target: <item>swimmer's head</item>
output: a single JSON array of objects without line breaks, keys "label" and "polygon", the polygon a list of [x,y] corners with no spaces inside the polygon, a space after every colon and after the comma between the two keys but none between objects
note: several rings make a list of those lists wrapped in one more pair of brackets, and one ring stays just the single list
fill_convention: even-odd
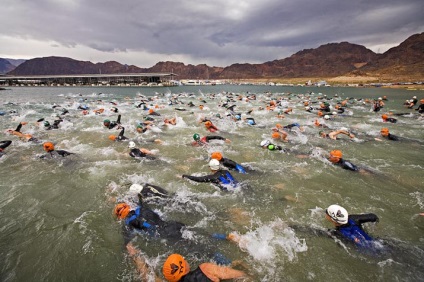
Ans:
[{"label": "swimmer's head", "polygon": [[220,163],[219,160],[215,159],[211,159],[209,163],[209,165],[210,169],[216,171],[217,169],[218,171],[220,167]]},{"label": "swimmer's head", "polygon": [[140,125],[138,125],[136,129],[137,132],[142,133],[143,131],[143,127]]},{"label": "swimmer's head", "polygon": [[382,136],[387,137],[389,134],[389,129],[387,128],[382,128],[380,132]]},{"label": "swimmer's head", "polygon": [[196,141],[200,140],[200,135],[196,133],[193,135],[193,139]]},{"label": "swimmer's head", "polygon": [[45,142],[43,145],[43,149],[47,152],[49,152],[54,151],[55,147],[54,149],[54,144],[50,142]]},{"label": "swimmer's head", "polygon": [[141,193],[144,187],[142,185],[136,184],[132,184],[129,189],[130,193],[132,193],[136,194]]},{"label": "swimmer's head", "polygon": [[348,221],[348,212],[342,207],[338,205],[331,205],[325,210],[326,214],[329,218],[332,221],[339,224],[346,224]]},{"label": "swimmer's head", "polygon": [[237,114],[236,116],[235,114],[235,119],[238,120],[242,119],[241,118],[241,115]]},{"label": "swimmer's head", "polygon": [[205,124],[206,127],[210,127],[212,124],[212,122],[210,121],[206,121]]},{"label": "swimmer's head", "polygon": [[121,204],[117,204],[114,209],[114,213],[119,219],[123,219],[126,218],[126,217],[130,211],[131,210],[129,205],[125,203],[119,203]]},{"label": "swimmer's head", "polygon": [[47,121],[44,121],[44,125],[45,127],[49,127],[50,125],[51,124]]},{"label": "swimmer's head", "polygon": [[330,118],[330,116],[328,115],[324,115],[324,119],[329,120]]},{"label": "swimmer's head", "polygon": [[280,133],[276,132],[273,132],[272,134],[272,138],[275,139],[280,139],[281,137]]},{"label": "swimmer's head", "polygon": [[186,260],[180,255],[178,254],[173,254],[168,257],[164,263],[163,267],[162,272],[166,280],[170,282],[176,282],[180,280],[183,276],[190,272],[190,267]]},{"label": "swimmer's head", "polygon": [[103,122],[103,123],[105,126],[109,126],[110,122],[110,120],[109,119],[105,119]]},{"label": "swimmer's head", "polygon": [[262,147],[266,147],[270,145],[270,141],[268,140],[263,140],[262,142],[261,140],[260,146]]},{"label": "swimmer's head", "polygon": [[381,116],[383,120],[387,120],[388,116],[387,114],[384,114]]},{"label": "swimmer's head", "polygon": [[117,140],[116,139],[116,136],[114,135],[110,135],[108,138],[113,141]]},{"label": "swimmer's head", "polygon": [[131,141],[130,140],[128,147],[128,148],[133,149],[137,146],[136,145],[135,142]]},{"label": "swimmer's head", "polygon": [[339,150],[334,150],[330,152],[330,156],[329,160],[334,163],[337,163],[342,157],[342,152]]},{"label": "swimmer's head", "polygon": [[219,161],[222,160],[223,157],[221,153],[219,152],[213,152],[211,155],[211,159],[215,159]]}]

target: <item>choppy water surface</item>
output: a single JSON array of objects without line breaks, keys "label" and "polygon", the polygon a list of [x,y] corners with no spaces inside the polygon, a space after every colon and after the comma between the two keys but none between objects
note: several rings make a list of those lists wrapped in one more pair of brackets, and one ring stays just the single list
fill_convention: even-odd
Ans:
[{"label": "choppy water surface", "polygon": [[[424,120],[418,117],[417,112],[403,107],[403,102],[415,95],[424,99],[424,92],[389,89],[275,87],[271,86],[213,86],[207,87],[146,88],[15,88],[0,92],[0,110],[8,113],[0,118],[2,140],[12,139],[13,144],[5,150],[6,155],[0,159],[1,174],[0,193],[0,281],[131,281],[136,279],[135,269],[124,249],[120,223],[111,214],[116,201],[130,198],[128,188],[131,183],[149,182],[163,187],[176,195],[168,204],[150,204],[164,218],[184,222],[188,227],[185,237],[197,245],[197,254],[181,245],[174,246],[163,240],[136,237],[135,243],[161,278],[161,265],[168,254],[177,252],[187,256],[193,268],[208,258],[206,250],[214,250],[233,260],[242,259],[254,281],[371,281],[422,281],[424,276],[424,217],[417,215],[424,210]],[[392,249],[391,253],[379,256],[363,253],[320,233],[331,227],[324,217],[324,208],[336,202],[352,213],[373,212],[379,216],[380,223],[367,226],[369,233],[384,240]],[[318,115],[304,111],[303,98],[309,91],[313,101],[326,94],[332,107],[339,98],[353,97],[359,99],[387,96],[386,107],[379,113],[371,112],[371,105],[351,99],[345,115],[323,122],[333,129],[347,128],[357,135],[356,139],[327,140],[318,137],[318,128],[312,124]],[[254,169],[254,173],[243,175],[232,173],[243,185],[236,192],[223,192],[208,184],[191,182],[180,178],[182,174],[208,174],[208,157],[212,151],[220,151],[227,157]],[[153,150],[159,160],[136,160],[129,157],[128,143],[111,142],[107,137],[120,131],[104,129],[101,122],[106,118],[116,120],[117,114],[110,112],[111,101],[117,104],[127,136],[141,147]],[[42,141],[53,141],[57,148],[77,153],[67,158],[55,160],[41,160],[37,157],[44,153],[41,144],[26,143],[4,133],[7,129],[16,127],[20,121],[30,122],[21,130],[32,134]],[[145,134],[135,132],[136,122],[148,113],[134,106],[140,99],[140,94],[150,97],[157,96],[152,103],[163,118],[177,117],[179,123],[173,127],[164,127],[162,122]],[[304,126],[304,132],[296,130],[289,133],[290,143],[281,145],[292,150],[289,154],[264,150],[259,147],[260,140],[271,137],[271,129],[277,123],[284,125],[295,122]],[[237,101],[235,111],[256,119],[257,126],[234,122],[228,118],[218,119],[215,114],[227,115],[226,109],[218,106],[224,100],[225,92],[243,95],[257,93],[257,101]],[[210,117],[220,130],[219,135],[231,139],[231,143],[214,142],[204,149],[190,146],[193,133],[209,134],[198,121],[202,117]],[[332,149],[342,149],[345,158],[374,172],[370,174],[353,173],[332,165],[325,159]],[[47,130],[34,122],[42,117],[53,123],[52,113],[60,113],[60,108],[52,109],[54,102],[70,110],[59,130]],[[284,108],[292,107],[294,112],[283,119],[276,118],[277,111],[257,110],[268,105],[270,98],[284,97]],[[243,236],[239,246],[226,241],[217,241],[208,235],[215,232],[226,233],[235,231]],[[393,134],[407,139],[400,142],[374,141],[382,127],[388,127]],[[203,110],[182,105],[168,105],[168,97],[181,93],[181,101],[205,106]],[[388,111],[410,115],[399,116],[396,124],[383,123],[380,115]],[[90,114],[85,116],[77,108],[81,103],[90,106]],[[102,115],[94,115],[92,110],[101,107],[106,109]],[[164,141],[162,145],[146,142],[154,137]],[[176,111],[174,107],[183,107],[188,111]],[[250,115],[245,114],[249,109],[255,109]]]}]

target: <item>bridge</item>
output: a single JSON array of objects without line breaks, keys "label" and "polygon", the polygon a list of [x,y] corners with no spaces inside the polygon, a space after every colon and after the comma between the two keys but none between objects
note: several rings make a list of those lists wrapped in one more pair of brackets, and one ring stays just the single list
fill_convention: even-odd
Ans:
[{"label": "bridge", "polygon": [[174,77],[178,75],[171,73],[121,73],[119,74],[81,74],[59,75],[28,75],[22,76],[0,75],[0,85],[7,86],[174,86]]}]

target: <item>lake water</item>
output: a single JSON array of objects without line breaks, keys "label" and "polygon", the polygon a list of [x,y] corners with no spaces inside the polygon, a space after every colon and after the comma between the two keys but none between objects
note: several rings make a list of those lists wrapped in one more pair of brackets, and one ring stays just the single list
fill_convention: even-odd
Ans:
[{"label": "lake water", "polygon": [[[161,186],[176,195],[166,204],[149,203],[164,219],[181,221],[188,226],[185,236],[197,247],[195,254],[191,248],[139,235],[134,242],[160,278],[163,261],[173,252],[184,254],[193,268],[210,258],[205,250],[215,250],[229,259],[243,261],[254,281],[424,281],[424,216],[417,215],[424,210],[424,121],[416,112],[403,106],[404,101],[413,97],[424,98],[424,92],[399,89],[367,88],[334,88],[217,85],[165,88],[70,88],[24,87],[0,91],[0,110],[7,113],[0,117],[1,140],[13,140],[12,145],[5,150],[6,155],[0,158],[1,175],[0,192],[0,281],[132,281],[137,279],[134,266],[125,251],[120,222],[111,214],[116,201],[131,199],[128,190],[130,184],[147,182]],[[373,212],[380,217],[379,223],[365,225],[368,232],[389,245],[390,253],[382,255],[364,253],[322,233],[333,226],[324,218],[324,208],[337,203],[353,214]],[[224,192],[206,183],[196,183],[180,178],[182,174],[204,175],[209,173],[208,160],[212,151],[221,151],[224,156],[253,169],[249,174],[231,173],[243,184],[236,191]],[[358,137],[352,140],[343,135],[338,141],[318,138],[318,129],[313,124],[318,115],[304,111],[303,96],[309,93],[313,102],[325,94],[333,107],[339,98],[352,97],[345,114],[321,122],[334,129],[347,128]],[[158,160],[137,160],[129,157],[128,142],[113,142],[107,137],[120,131],[105,129],[101,122],[105,119],[116,120],[117,114],[108,110],[113,106],[110,102],[116,103],[126,130],[125,136],[155,153]],[[148,113],[134,106],[140,99],[140,94],[156,98],[152,103],[163,118],[177,117],[178,123],[172,127],[164,127],[162,121],[143,135],[136,132],[136,123]],[[76,154],[63,159],[42,160],[38,157],[44,153],[42,144],[28,143],[7,134],[6,129],[15,128],[22,121],[27,121],[21,132],[31,133],[41,141],[53,141],[57,149],[63,149]],[[291,151],[287,153],[264,150],[259,147],[261,140],[269,138],[276,123],[286,125],[297,122],[305,129],[289,131],[289,143],[277,143]],[[256,101],[237,101],[235,111],[242,113],[242,117],[253,117],[258,125],[252,127],[243,122],[237,123],[226,117],[226,109],[218,106],[227,92],[242,95],[256,93]],[[230,139],[232,143],[214,142],[204,148],[190,146],[194,132],[203,136],[209,134],[198,119],[208,116],[220,130],[217,134]],[[328,151],[342,149],[344,158],[373,172],[364,174],[344,170],[327,162]],[[61,108],[52,109],[54,102],[69,110],[58,130],[47,130],[34,122],[41,118],[53,122],[52,114],[59,113]],[[284,97],[283,108],[292,107],[294,112],[279,120],[276,111],[258,110],[268,104],[271,98]],[[228,233],[232,231],[243,235],[240,245],[211,238],[212,233]],[[388,127],[393,134],[404,138],[401,142],[375,141],[382,127]],[[385,108],[377,113],[371,111],[371,104],[363,103],[365,98],[376,99],[387,95]],[[168,97],[181,93],[180,101],[204,105],[203,109],[181,105],[168,105]],[[383,123],[380,114],[390,112],[408,114],[399,116],[396,124]],[[90,114],[84,116],[77,108],[81,103],[90,106]],[[104,114],[94,116],[93,109],[105,107]],[[154,138],[162,139],[164,144],[146,142]],[[188,111],[175,111],[176,107],[186,108]],[[218,112],[224,119],[216,118]]]}]

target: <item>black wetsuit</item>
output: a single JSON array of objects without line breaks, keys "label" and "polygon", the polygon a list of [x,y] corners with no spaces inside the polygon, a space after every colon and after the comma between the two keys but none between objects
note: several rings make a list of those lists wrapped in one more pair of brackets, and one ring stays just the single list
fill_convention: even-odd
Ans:
[{"label": "black wetsuit", "polygon": [[11,146],[12,141],[8,140],[3,140],[5,141],[0,141],[0,157],[2,157],[4,155],[3,150],[9,146],[10,144]]},{"label": "black wetsuit", "polygon": [[135,235],[133,231],[137,230],[146,233],[151,236],[155,237],[171,239],[181,239],[182,235],[181,230],[185,225],[182,223],[174,221],[165,221],[161,219],[159,215],[152,210],[145,204],[140,204],[138,208],[135,210],[130,211],[125,220],[124,235],[126,245]]},{"label": "black wetsuit", "polygon": [[391,134],[389,133],[387,137],[384,138],[388,138],[386,139],[393,141],[399,141],[399,137]]},{"label": "black wetsuit", "polygon": [[112,129],[118,125],[121,124],[121,115],[118,115],[118,117],[117,121],[111,121],[108,125],[104,125],[109,129]]},{"label": "black wetsuit", "polygon": [[116,137],[116,141],[120,141],[127,140],[128,138],[124,136],[125,129],[123,126],[117,138]]},{"label": "black wetsuit", "polygon": [[129,154],[132,157],[137,158],[141,158],[145,157],[145,158],[153,160],[154,159],[156,158],[152,156],[144,153],[139,149],[138,148],[134,148],[132,149],[131,150]]},{"label": "black wetsuit", "polygon": [[340,166],[344,169],[354,171],[359,171],[359,168],[355,165],[350,162],[345,160],[341,158],[340,159],[337,163],[333,163],[336,165]]},{"label": "black wetsuit", "polygon": [[183,276],[179,281],[180,282],[212,282],[202,271],[199,267],[194,270]]},{"label": "black wetsuit", "polygon": [[230,159],[226,158],[222,158],[220,161],[221,164],[225,167],[232,170],[235,170],[241,173],[246,173],[246,172],[245,168],[241,166],[241,165]]},{"label": "black wetsuit", "polygon": [[420,104],[416,110],[420,113],[424,113],[424,104]]},{"label": "black wetsuit", "polygon": [[397,119],[393,118],[388,118],[384,121],[392,123],[396,123],[397,121]]},{"label": "black wetsuit", "polygon": [[230,185],[234,187],[235,186],[236,186],[238,182],[233,178],[229,171],[223,170],[218,170],[213,174],[204,176],[200,176],[182,175],[183,178],[186,178],[196,182],[207,182],[215,184],[216,186],[225,191],[228,190],[226,186]]},{"label": "black wetsuit", "polygon": [[58,158],[59,156],[64,157],[74,154],[64,150],[54,150],[52,151],[51,151],[46,154],[41,156],[40,158],[47,159]]}]

